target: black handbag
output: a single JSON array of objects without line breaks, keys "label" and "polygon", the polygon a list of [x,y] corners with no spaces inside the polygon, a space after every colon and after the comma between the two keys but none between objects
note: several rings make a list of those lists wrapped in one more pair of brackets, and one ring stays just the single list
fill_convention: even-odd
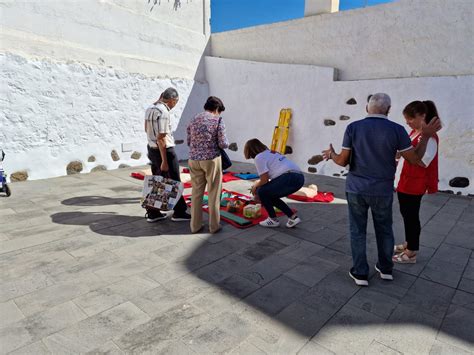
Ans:
[{"label": "black handbag", "polygon": [[[219,147],[220,155],[221,155],[222,167],[223,172],[232,166],[232,163],[228,155],[225,151],[225,150]],[[222,117],[220,117],[218,123],[218,128],[221,122],[222,118]]]}]

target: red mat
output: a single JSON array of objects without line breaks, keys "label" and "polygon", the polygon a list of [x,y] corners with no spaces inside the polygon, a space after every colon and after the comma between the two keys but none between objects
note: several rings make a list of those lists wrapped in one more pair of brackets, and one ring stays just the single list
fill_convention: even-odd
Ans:
[{"label": "red mat", "polygon": [[291,199],[304,202],[324,202],[328,203],[333,201],[334,199],[334,194],[331,192],[318,192],[318,194],[312,198],[304,196],[296,195],[293,194],[288,196],[289,199]]},{"label": "red mat", "polygon": [[[244,217],[242,213],[232,213],[235,215],[247,220],[252,223],[244,226],[243,226],[231,220],[221,216],[221,220],[222,220],[232,225],[237,228],[242,229],[250,228],[269,217],[265,209],[262,206],[261,212],[261,216],[258,218],[252,219]],[[245,198],[250,198],[250,196],[227,190],[223,189],[222,193],[226,192],[237,196],[241,196]],[[188,205],[191,206],[191,201],[190,199],[191,195],[185,195],[184,197]],[[285,214],[282,212],[278,212],[276,216],[282,216]],[[203,211],[208,212],[208,207],[203,206]],[[226,207],[221,206],[220,210],[226,211]],[[292,210],[295,212],[297,211],[294,209]],[[204,194],[207,195],[207,193]]]},{"label": "red mat", "polygon": [[[240,180],[240,178],[234,176],[234,174],[237,174],[233,172],[228,172],[224,174],[223,175],[222,180],[224,183],[227,182],[236,180]],[[133,172],[129,175],[135,179],[144,180],[145,174],[144,172]],[[184,183],[184,188],[188,188],[192,187],[192,183],[190,181]]]}]

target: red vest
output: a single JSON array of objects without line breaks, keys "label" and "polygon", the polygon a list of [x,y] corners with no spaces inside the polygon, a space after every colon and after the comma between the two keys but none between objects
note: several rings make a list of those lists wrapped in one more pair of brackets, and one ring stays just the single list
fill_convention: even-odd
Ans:
[{"label": "red vest", "polygon": [[[397,188],[397,191],[407,194],[416,195],[422,195],[426,193],[430,194],[438,192],[438,148],[436,154],[436,155],[430,164],[426,167],[411,164],[406,161],[404,161],[402,170]],[[420,134],[412,140],[413,147],[416,147],[422,135]],[[433,137],[435,140],[439,148],[439,140],[437,134]],[[410,136],[415,132],[411,131]]]}]

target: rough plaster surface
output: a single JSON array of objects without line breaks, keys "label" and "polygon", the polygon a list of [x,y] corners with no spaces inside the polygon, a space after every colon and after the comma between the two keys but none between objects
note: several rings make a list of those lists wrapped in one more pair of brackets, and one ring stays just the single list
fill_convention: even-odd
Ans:
[{"label": "rough plaster surface", "polygon": [[142,73],[150,76],[195,78],[200,81],[204,80],[203,72],[197,70],[209,37],[209,0],[196,0],[184,3],[178,11],[173,10],[173,2],[163,1],[150,12],[150,6],[146,0],[114,0],[48,1],[27,1],[5,0],[0,2],[0,16],[2,24],[0,32],[0,52],[14,52],[26,57],[49,58],[66,61],[71,60],[91,64],[100,64],[122,69],[128,72]]},{"label": "rough plaster surface", "polygon": [[217,57],[275,63],[306,64],[337,68],[337,77],[342,80],[460,75],[474,74],[474,47],[471,42],[474,35],[472,23],[474,7],[472,0],[399,0],[392,3],[355,10],[307,17],[296,20],[232,31],[213,34],[211,38],[211,55]]},{"label": "rough plaster surface", "polygon": [[[84,165],[83,172],[87,172],[97,165],[104,165],[110,170],[124,163],[133,166],[145,164],[148,160],[146,156],[146,138],[143,127],[144,113],[145,108],[154,101],[165,88],[171,86],[176,87],[180,94],[180,100],[177,106],[172,112],[173,128],[178,131],[175,135],[175,139],[184,139],[185,126],[192,116],[201,111],[208,92],[207,85],[188,79],[166,79],[130,73],[124,71],[103,66],[97,66],[74,62],[66,63],[43,59],[31,60],[15,54],[1,54],[0,59],[0,79],[2,83],[0,90],[0,143],[6,154],[4,166],[7,173],[22,170],[28,171],[30,179],[34,179],[65,175],[67,163],[76,160],[82,161]],[[131,143],[134,150],[142,153],[141,158],[137,160],[131,158],[131,152],[122,153],[121,148],[122,143]],[[176,150],[180,156],[187,157],[187,146],[179,145]],[[111,157],[111,152],[114,148],[122,158],[114,163]],[[91,154],[96,157],[96,162],[86,162]]]},{"label": "rough plaster surface", "polygon": [[[405,126],[402,111],[404,106],[414,100],[422,100],[431,99],[437,104],[444,126],[440,133],[440,189],[450,189],[465,194],[474,192],[474,185],[460,190],[448,186],[449,180],[457,176],[466,177],[473,181],[474,163],[472,153],[474,149],[474,104],[472,99],[474,95],[473,76],[463,76],[370,80],[339,82],[333,80],[333,69],[303,65],[276,64],[262,63],[206,57],[206,71],[211,95],[219,96],[224,102],[226,107],[223,117],[226,125],[229,142],[235,142],[242,147],[248,139],[256,137],[269,144],[281,108],[288,107],[293,108],[293,116],[288,143],[293,149],[293,153],[290,157],[306,172],[308,168],[308,159],[318,154],[332,142],[336,150],[340,150],[344,131],[348,124],[365,116],[365,108],[367,96],[376,92],[387,92],[392,99],[391,119]],[[316,164],[318,173],[331,176],[336,173],[340,174],[344,169],[331,162],[323,162]],[[241,152],[228,151],[230,158],[237,161],[245,160]],[[336,122],[334,126],[324,126],[325,119],[332,119]],[[349,98],[355,98],[358,104],[350,105],[346,103]],[[341,121],[337,119],[342,115],[350,116],[349,120]]]}]

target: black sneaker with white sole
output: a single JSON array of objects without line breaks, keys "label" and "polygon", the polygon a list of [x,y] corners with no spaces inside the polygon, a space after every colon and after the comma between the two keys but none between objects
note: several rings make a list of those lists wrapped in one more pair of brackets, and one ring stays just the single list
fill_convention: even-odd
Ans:
[{"label": "black sneaker with white sole", "polygon": [[349,276],[353,279],[357,286],[368,286],[368,277],[366,276],[353,274],[352,269],[349,272]]},{"label": "black sneaker with white sole", "polygon": [[191,215],[185,212],[186,213],[180,214],[173,214],[173,217],[172,215],[171,220],[177,222],[186,221],[190,221],[191,219]]},{"label": "black sneaker with white sole", "polygon": [[375,269],[379,274],[381,278],[381,279],[389,281],[393,281],[393,277],[392,272],[382,272],[377,265],[375,265]]},{"label": "black sneaker with white sole", "polygon": [[149,210],[146,214],[145,216],[147,220],[148,223],[154,223],[158,221],[166,219],[167,217],[166,215],[161,213],[161,212],[153,210]]}]

